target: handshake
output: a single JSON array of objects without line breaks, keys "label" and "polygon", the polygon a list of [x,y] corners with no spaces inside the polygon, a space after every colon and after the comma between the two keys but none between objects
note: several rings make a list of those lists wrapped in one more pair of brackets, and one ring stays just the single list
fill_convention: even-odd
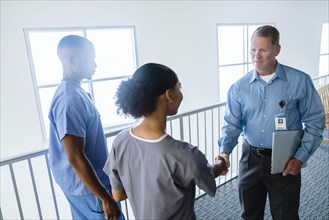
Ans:
[{"label": "handshake", "polygon": [[215,163],[213,163],[211,167],[212,167],[212,170],[215,176],[215,178],[219,176],[220,175],[226,175],[228,171],[228,167],[226,162],[224,158],[225,157],[219,156],[218,155],[215,159]]}]

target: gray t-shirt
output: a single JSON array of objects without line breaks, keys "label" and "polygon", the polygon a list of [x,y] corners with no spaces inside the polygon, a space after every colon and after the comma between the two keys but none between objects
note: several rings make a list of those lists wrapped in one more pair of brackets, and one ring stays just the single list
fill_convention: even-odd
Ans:
[{"label": "gray t-shirt", "polygon": [[214,176],[210,166],[202,152],[196,147],[182,141],[176,140],[167,134],[156,140],[146,140],[133,135],[130,129],[120,133],[113,142],[113,146],[104,168],[104,172],[109,175],[111,184],[113,189],[120,190],[124,189],[127,195],[136,219],[195,219],[194,205],[195,197],[195,185],[206,192],[209,196],[214,196],[216,191],[216,186]]}]

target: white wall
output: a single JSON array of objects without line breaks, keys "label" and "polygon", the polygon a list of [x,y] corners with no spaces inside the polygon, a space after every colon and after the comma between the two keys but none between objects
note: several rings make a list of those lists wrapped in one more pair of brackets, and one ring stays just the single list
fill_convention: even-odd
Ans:
[{"label": "white wall", "polygon": [[23,32],[23,28],[106,26],[135,25],[137,34],[138,61],[140,65],[147,62],[158,62],[169,66],[178,74],[183,87],[184,99],[179,112],[183,112],[218,102],[217,46],[216,37],[216,23],[261,23],[274,22],[281,33],[282,52],[278,58],[280,62],[293,66],[306,72],[313,76],[317,76],[320,45],[320,39],[322,22],[328,22],[328,1],[166,1],[20,1],[2,1],[1,0],[1,159],[10,156],[46,146],[43,142],[27,53]]}]

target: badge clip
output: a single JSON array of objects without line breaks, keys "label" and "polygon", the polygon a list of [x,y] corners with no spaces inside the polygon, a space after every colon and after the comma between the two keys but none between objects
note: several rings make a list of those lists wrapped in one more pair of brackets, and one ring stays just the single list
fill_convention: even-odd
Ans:
[{"label": "badge clip", "polygon": [[276,130],[287,130],[287,123],[285,111],[286,109],[287,101],[283,100],[282,99],[279,103],[280,109],[280,113],[275,116],[275,126]]}]

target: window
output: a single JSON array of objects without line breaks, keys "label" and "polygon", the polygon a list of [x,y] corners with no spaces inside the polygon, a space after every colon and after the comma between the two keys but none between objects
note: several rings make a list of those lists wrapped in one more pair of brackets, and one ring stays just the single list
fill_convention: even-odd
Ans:
[{"label": "window", "polygon": [[320,50],[319,69],[319,76],[321,76],[329,74],[329,23],[323,23],[322,26],[321,46]]},{"label": "window", "polygon": [[225,102],[228,90],[233,83],[249,71],[253,69],[253,65],[250,56],[250,44],[249,44],[251,36],[256,29],[256,28],[264,24],[243,25],[239,25],[217,24],[218,56],[219,88],[220,102]]},{"label": "window", "polygon": [[132,75],[136,68],[137,64],[135,42],[135,34],[134,27],[92,27],[90,28],[40,29],[24,29],[31,69],[42,130],[44,139],[48,139],[48,132],[49,126],[48,113],[49,107],[55,91],[62,78],[62,66],[57,56],[57,47],[58,43],[62,37],[73,34],[86,37],[95,45],[96,55],[95,61],[97,65],[96,71],[92,80],[84,80],[81,85],[86,91],[90,93],[102,118],[103,127],[115,126],[130,121],[117,115],[113,98],[117,88],[121,81]]}]

